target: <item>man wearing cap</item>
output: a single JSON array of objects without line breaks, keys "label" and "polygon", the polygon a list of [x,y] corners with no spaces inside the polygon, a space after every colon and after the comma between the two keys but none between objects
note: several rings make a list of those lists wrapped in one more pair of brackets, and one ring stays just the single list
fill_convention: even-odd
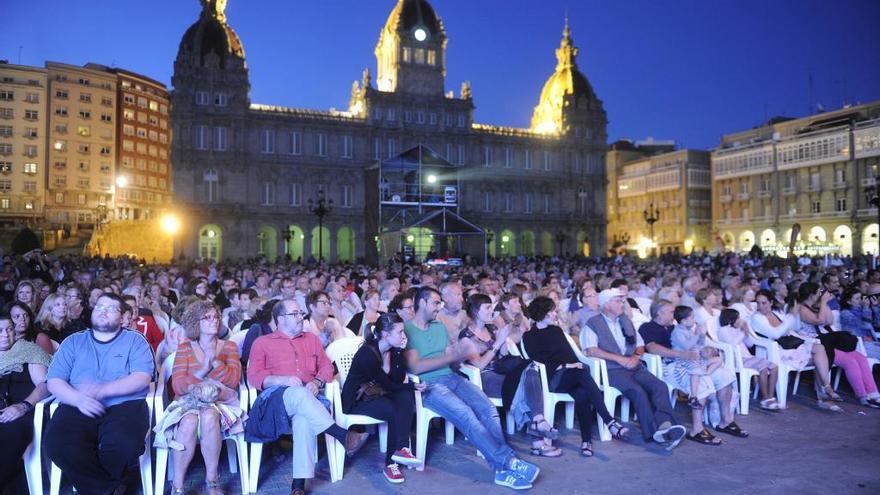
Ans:
[{"label": "man wearing cap", "polygon": [[599,314],[590,318],[580,334],[580,344],[588,356],[600,358],[606,360],[610,385],[620,390],[623,395],[631,401],[638,416],[644,438],[662,444],[669,450],[677,446],[686,433],[686,429],[677,423],[673,409],[670,404],[667,385],[649,372],[641,362],[640,357],[645,351],[641,336],[636,331],[631,320],[623,314],[624,293],[617,289],[608,289],[600,292],[598,296]]}]

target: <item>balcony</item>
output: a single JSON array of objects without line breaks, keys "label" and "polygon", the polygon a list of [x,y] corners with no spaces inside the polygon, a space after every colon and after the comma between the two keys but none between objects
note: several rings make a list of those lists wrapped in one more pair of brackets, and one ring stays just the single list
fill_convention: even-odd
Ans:
[{"label": "balcony", "polygon": [[805,187],[805,192],[819,192],[821,189],[821,185],[817,184],[810,184]]},{"label": "balcony", "polygon": [[720,201],[723,203],[728,203],[732,202],[733,196],[730,194],[724,194],[720,196]]},{"label": "balcony", "polygon": [[782,188],[782,195],[785,196],[793,195],[797,193],[797,188],[795,187],[786,187]]},{"label": "balcony", "polygon": [[758,192],[758,197],[761,198],[768,198],[772,196],[772,191],[768,190],[762,190]]},{"label": "balcony", "polygon": [[737,194],[737,199],[741,201],[746,201],[750,199],[750,193],[746,192],[742,193]]},{"label": "balcony", "polygon": [[846,189],[848,185],[846,181],[842,181],[838,182],[834,182],[833,185],[833,189],[836,190]]},{"label": "balcony", "polygon": [[871,178],[865,178],[861,179],[860,183],[863,187],[876,185],[876,181],[873,177]]},{"label": "balcony", "polygon": [[857,216],[870,216],[875,217],[879,214],[877,208],[863,208],[857,210]]}]

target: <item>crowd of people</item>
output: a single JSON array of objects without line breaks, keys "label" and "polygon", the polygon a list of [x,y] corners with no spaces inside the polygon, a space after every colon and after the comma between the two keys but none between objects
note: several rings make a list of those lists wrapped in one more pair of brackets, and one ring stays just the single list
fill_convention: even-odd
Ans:
[{"label": "crowd of people", "polygon": [[[336,422],[325,390],[339,374],[327,351],[336,341],[362,339],[341,386],[342,411],[388,422],[387,453],[380,468],[389,483],[403,483],[403,467],[424,467],[424,453],[410,449],[416,399],[457,428],[487,461],[496,484],[514,489],[531,489],[541,469],[527,458],[562,456],[554,413],[543,403],[547,391],[571,396],[580,433],[579,455],[592,458],[600,428],[617,441],[629,441],[638,428],[646,444],[671,450],[685,440],[708,446],[721,446],[723,436],[750,437],[735,420],[741,392],[737,374],[751,370],[761,394],[756,406],[775,414],[785,411],[787,391],[779,388],[781,374],[811,370],[817,408],[840,413],[843,399],[833,385],[832,367],[841,369],[860,407],[880,408],[880,397],[871,367],[880,356],[877,331],[880,326],[880,272],[852,259],[786,259],[777,257],[697,254],[640,260],[627,257],[502,259],[484,265],[444,267],[392,263],[388,266],[300,264],[262,259],[182,262],[152,266],[132,258],[51,257],[33,251],[25,256],[4,255],[0,278],[0,433],[6,442],[0,463],[0,488],[19,494],[23,485],[22,455],[32,441],[34,407],[51,396],[60,404],[46,426],[43,449],[77,491],[86,495],[124,493],[152,428],[155,446],[172,449],[172,493],[184,493],[187,470],[198,448],[205,463],[205,493],[224,494],[217,471],[223,440],[242,433],[249,442],[270,443],[287,434],[293,437],[291,494],[304,495],[319,455],[317,436],[329,435],[352,456],[368,439],[370,428],[343,428]],[[162,375],[171,377],[165,389],[170,402],[154,423],[145,400]],[[525,454],[511,447],[503,430],[498,399],[514,425],[532,441]],[[615,388],[631,405],[638,421],[630,421],[605,402],[603,387]],[[253,405],[239,403],[242,383],[261,392]],[[690,420],[680,421],[669,391],[678,390]],[[607,384],[593,380],[597,362],[607,368]],[[729,364],[734,353],[744,369]]]}]

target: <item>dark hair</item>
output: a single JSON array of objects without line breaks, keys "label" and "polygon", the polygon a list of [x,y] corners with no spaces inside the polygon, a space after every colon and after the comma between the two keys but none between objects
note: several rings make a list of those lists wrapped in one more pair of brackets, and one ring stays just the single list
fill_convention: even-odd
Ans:
[{"label": "dark hair", "polygon": [[473,320],[475,320],[480,308],[483,304],[491,304],[491,298],[487,295],[481,293],[477,293],[468,297],[466,303],[466,307],[467,315]]},{"label": "dark hair", "polygon": [[852,308],[850,301],[856,293],[861,293],[857,286],[851,286],[845,290],[841,299],[841,306],[846,309]]},{"label": "dark hair", "polygon": [[[271,313],[271,317],[274,322],[278,325],[278,319],[285,311],[285,306],[283,303],[286,301],[290,301],[298,304],[296,300],[292,298],[287,298],[285,299],[278,300],[276,304],[272,306]],[[299,309],[302,310],[302,308]]]},{"label": "dark hair", "polygon": [[305,301],[307,308],[306,308],[309,313],[311,313],[311,307],[316,306],[318,301],[321,296],[323,296],[328,299],[330,298],[327,293],[323,291],[317,290],[319,291],[312,291],[307,294]]},{"label": "dark hair", "polygon": [[677,323],[681,323],[685,319],[689,317],[693,313],[693,309],[691,307],[687,306],[680,305],[675,307],[673,314],[674,318]]},{"label": "dark hair", "polygon": [[390,333],[396,324],[403,324],[403,319],[396,314],[389,311],[389,312],[381,314],[375,323],[367,327],[365,334],[365,343],[372,345],[376,345],[381,338],[382,333]]},{"label": "dark hair", "polygon": [[276,305],[281,301],[277,299],[270,299],[257,310],[254,317],[257,322],[268,325],[272,319],[273,310]]},{"label": "dark hair", "polygon": [[755,296],[756,300],[758,296],[763,296],[768,299],[771,303],[771,304],[775,304],[775,295],[773,291],[766,289],[760,289],[756,294]]},{"label": "dark hair", "polygon": [[812,282],[804,282],[799,286],[797,294],[797,302],[802,303],[806,301],[810,296],[814,294],[819,290],[819,286]]},{"label": "dark hair", "polygon": [[106,298],[117,302],[120,308],[120,312],[122,313],[125,305],[126,305],[125,301],[118,295],[114,293],[110,292],[103,292],[96,300],[96,306],[98,300],[102,298]]},{"label": "dark hair", "polygon": [[650,315],[652,320],[658,316],[660,311],[663,307],[668,305],[672,305],[671,301],[664,299],[660,299],[652,304],[650,307]]},{"label": "dark hair", "polygon": [[422,301],[428,299],[432,293],[442,297],[439,291],[433,287],[427,286],[421,286],[417,291],[413,300],[414,304],[414,308],[417,312],[421,307]]},{"label": "dark hair", "polygon": [[719,318],[719,325],[722,327],[734,324],[739,317],[739,313],[736,309],[730,308],[722,309]]},{"label": "dark hair", "polygon": [[628,284],[626,280],[622,278],[618,278],[618,279],[613,280],[610,286],[611,289],[615,289],[620,287],[623,286],[628,286]]},{"label": "dark hair", "polygon": [[551,311],[555,308],[555,303],[549,297],[543,296],[537,296],[528,307],[528,316],[535,322],[542,321],[547,315]]},{"label": "dark hair", "polygon": [[251,300],[255,299],[259,296],[258,295],[255,289],[251,288],[247,288],[239,291],[239,297],[246,295]]},{"label": "dark hair", "polygon": [[403,309],[404,301],[413,298],[406,293],[398,293],[391,301],[388,305],[388,312],[395,312]]}]

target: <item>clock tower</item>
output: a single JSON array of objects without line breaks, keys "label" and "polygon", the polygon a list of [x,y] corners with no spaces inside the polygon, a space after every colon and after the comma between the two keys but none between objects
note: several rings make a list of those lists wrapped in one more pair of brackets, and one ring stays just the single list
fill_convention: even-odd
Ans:
[{"label": "clock tower", "polygon": [[447,39],[442,22],[427,0],[398,0],[381,32],[375,51],[377,59],[377,76],[376,83],[379,91],[431,96],[442,96],[444,91],[445,73],[445,54]]}]

